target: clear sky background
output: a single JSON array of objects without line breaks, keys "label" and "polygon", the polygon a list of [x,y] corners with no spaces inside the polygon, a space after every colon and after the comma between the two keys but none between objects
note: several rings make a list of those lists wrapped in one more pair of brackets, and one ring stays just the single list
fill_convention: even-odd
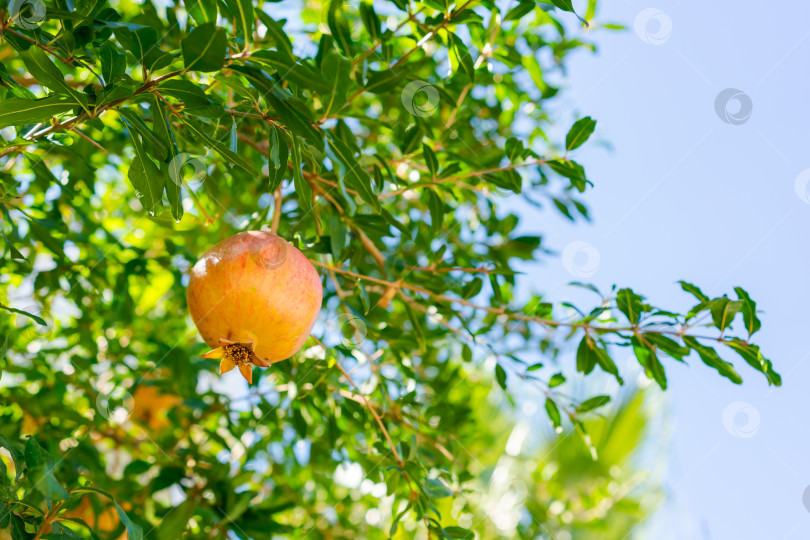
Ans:
[{"label": "clear sky background", "polygon": [[[810,482],[809,406],[810,350],[807,311],[810,300],[808,285],[810,212],[810,190],[801,172],[810,168],[810,78],[807,73],[810,56],[810,4],[796,0],[777,3],[666,1],[653,5],[632,0],[602,1],[598,20],[626,23],[628,32],[592,32],[599,54],[576,53],[569,64],[568,87],[553,108],[560,116],[560,140],[573,118],[589,114],[599,121],[595,138],[575,154],[596,186],[586,194],[594,223],[574,225],[543,215],[544,221],[525,224],[526,231],[542,232],[548,245],[561,252],[572,242],[585,241],[598,253],[598,265],[589,280],[605,290],[611,285],[631,286],[661,307],[687,308],[694,303],[675,282],[681,279],[700,285],[706,293],[733,295],[734,285],[748,289],[762,311],[763,327],[755,339],[783,377],[783,386],[775,389],[740,359],[728,354],[745,380],[742,386],[732,385],[694,357],[688,367],[666,362],[671,386],[665,397],[672,425],[666,477],[667,501],[645,527],[644,538],[733,540],[743,539],[794,540],[810,538],[810,513],[802,497]],[[557,285],[573,279],[560,258],[533,268],[537,288],[565,295]],[[725,123],[715,111],[716,97],[727,88],[741,89],[753,107],[746,121],[745,103],[732,99],[724,110],[738,125]],[[577,264],[588,264],[588,253],[580,253]],[[641,12],[639,33],[632,27]]]}]

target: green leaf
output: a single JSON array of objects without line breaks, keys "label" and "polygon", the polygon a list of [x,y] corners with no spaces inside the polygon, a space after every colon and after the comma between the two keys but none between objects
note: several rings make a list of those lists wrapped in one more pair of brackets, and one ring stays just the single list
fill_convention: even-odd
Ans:
[{"label": "green leaf", "polygon": [[698,287],[694,285],[684,281],[678,281],[684,291],[689,293],[696,297],[700,302],[709,302],[709,297],[704,294]]},{"label": "green leaf", "polygon": [[571,0],[550,0],[551,3],[560,9],[572,13],[581,21],[584,26],[589,26],[588,22],[577,14],[575,11]]},{"label": "green leaf", "polygon": [[426,165],[432,176],[435,178],[438,172],[439,166],[438,161],[435,154],[428,144],[423,143],[422,148],[424,160]]},{"label": "green leaf", "polygon": [[500,364],[496,364],[495,369],[496,380],[498,384],[503,390],[507,390],[507,375],[505,370]]},{"label": "green leaf", "polygon": [[80,23],[92,22],[97,15],[107,6],[107,0],[75,0],[75,12],[82,17]]},{"label": "green leaf", "polygon": [[158,35],[156,29],[149,26],[144,26],[121,24],[114,26],[115,30],[115,36],[123,47],[134,55],[137,63],[144,63],[151,53],[157,50]]},{"label": "green leaf", "polygon": [[143,540],[143,531],[141,527],[133,522],[125,511],[121,507],[115,499],[113,499],[113,503],[120,521],[125,525],[127,532],[127,540]]},{"label": "green leaf", "polygon": [[127,124],[133,128],[142,138],[146,144],[145,148],[159,161],[166,161],[169,156],[169,148],[155,131],[147,126],[136,111],[128,108],[121,107],[116,111],[127,120]]},{"label": "green leaf", "polygon": [[432,478],[427,478],[424,485],[426,494],[432,499],[439,499],[452,496],[452,492],[439,480]]},{"label": "green leaf", "polygon": [[744,323],[749,336],[750,337],[760,329],[761,323],[757,315],[757,311],[756,304],[745,290],[739,287],[734,288],[739,300],[742,302],[742,310]]},{"label": "green leaf", "polygon": [[286,137],[280,128],[271,125],[268,150],[269,172],[269,191],[272,193],[276,191],[281,184],[284,176],[287,170],[289,148]]},{"label": "green leaf", "polygon": [[600,395],[588,399],[579,405],[576,409],[576,414],[582,414],[601,407],[605,405],[610,402],[611,398],[607,395]]},{"label": "green leaf", "polygon": [[136,195],[148,213],[154,214],[162,199],[162,193],[164,189],[164,176],[160,169],[147,155],[138,133],[133,132],[131,140],[135,149],[135,155],[128,170],[128,178],[136,192]]},{"label": "green leaf", "polygon": [[471,540],[475,538],[475,534],[473,531],[456,526],[442,527],[442,529],[445,537],[450,539]]},{"label": "green leaf", "polygon": [[257,177],[259,174],[250,163],[240,156],[232,152],[222,143],[209,136],[204,130],[191,120],[181,116],[180,119],[195,135],[204,141],[208,146],[212,148],[228,161],[240,167],[250,174]]},{"label": "green leaf", "polygon": [[161,521],[156,533],[158,540],[175,540],[181,538],[187,526],[189,520],[193,517],[197,504],[195,499],[189,498],[184,501],[178,506],[169,510],[165,517]]},{"label": "green leaf", "polygon": [[34,468],[47,463],[53,463],[53,458],[42,448],[34,437],[30,436],[27,440],[24,452],[26,464],[28,468]]},{"label": "green leaf", "polygon": [[757,346],[733,337],[730,341],[726,341],[726,345],[736,352],[751,366],[758,371],[762,372],[766,376],[768,383],[777,386],[781,386],[781,376],[773,370],[772,362],[764,357]]},{"label": "green leaf", "polygon": [[52,95],[45,98],[35,100],[16,97],[10,97],[0,100],[0,129],[10,126],[17,126],[45,122],[49,120],[56,115],[70,111],[76,106],[76,102],[65,96],[59,95]]},{"label": "green leaf", "polygon": [[305,104],[291,94],[288,90],[284,89],[277,83],[266,76],[261,70],[249,65],[232,65],[231,70],[243,74],[261,93],[284,123],[295,133],[305,138],[309,144],[320,150],[323,146],[320,130],[314,126],[311,113]]},{"label": "green leaf", "polygon": [[657,356],[654,348],[642,343],[637,336],[632,336],[631,341],[635,356],[644,369],[647,376],[655,380],[662,390],[666,390],[667,386],[667,380],[664,368]]},{"label": "green leaf", "polygon": [[350,77],[352,65],[350,61],[334,51],[329,51],[326,55],[322,65],[323,79],[329,83],[329,88],[325,95],[323,107],[323,116],[328,116],[338,111],[346,103],[350,84]]},{"label": "green leaf", "polygon": [[242,37],[244,45],[243,50],[247,50],[252,38],[255,16],[254,18],[253,4],[251,0],[226,0],[226,4],[232,15],[235,25]]},{"label": "green leaf", "polygon": [[550,420],[555,429],[560,430],[561,428],[561,417],[560,412],[555,402],[550,398],[546,398],[544,406]]},{"label": "green leaf", "polygon": [[17,309],[1,304],[0,305],[0,309],[4,309],[4,310],[12,313],[16,313],[30,318],[42,326],[47,326],[45,320],[38,316],[22,310]]},{"label": "green leaf", "polygon": [[101,64],[101,76],[106,87],[123,76],[126,69],[126,64],[125,55],[118,52],[117,48],[112,43],[107,42],[98,50],[98,54]]},{"label": "green leaf", "polygon": [[595,129],[596,121],[587,116],[576,121],[569,131],[566,137],[566,150],[570,151],[579,147],[587,141]]},{"label": "green leaf", "polygon": [[330,233],[330,245],[332,254],[335,261],[340,261],[342,253],[346,243],[347,235],[347,227],[338,214],[333,214],[330,220],[329,235]]},{"label": "green leaf", "polygon": [[17,82],[8,72],[5,66],[0,61],[0,87],[3,87],[9,90],[13,96],[25,99],[34,100],[36,97],[31,91]]},{"label": "green leaf", "polygon": [[597,361],[596,355],[590,344],[590,339],[586,336],[581,340],[576,353],[576,368],[579,373],[588,374],[595,368]]},{"label": "green leaf", "polygon": [[335,41],[342,52],[348,56],[352,56],[352,42],[351,29],[346,15],[343,11],[343,7],[347,5],[343,0],[329,0],[329,6],[326,13],[327,25]]},{"label": "green leaf", "polygon": [[379,200],[373,191],[371,185],[371,179],[363,166],[354,158],[354,154],[345,143],[338,138],[333,132],[329,132],[326,139],[328,143],[326,149],[328,155],[338,166],[340,174],[340,181],[350,188],[358,192],[361,198],[375,209],[378,210],[380,206]]},{"label": "green leaf", "polygon": [[475,76],[474,63],[467,47],[461,39],[452,32],[448,32],[449,39],[451,44],[452,58],[463,73],[465,73],[470,80],[470,82],[474,82]]},{"label": "green leaf", "polygon": [[589,182],[586,177],[584,168],[576,162],[572,160],[551,160],[546,163],[553,171],[571,181],[571,186],[578,190],[580,193],[585,191]]},{"label": "green leaf", "polygon": [[529,1],[521,0],[518,5],[509,10],[504,18],[504,22],[514,20],[518,20],[534,10],[536,3],[532,0]]},{"label": "green leaf", "polygon": [[699,343],[696,338],[689,336],[684,336],[683,339],[686,345],[697,352],[704,364],[717,370],[719,374],[727,378],[735,384],[741,384],[742,380],[732,364],[721,359],[715,350],[711,347],[705,346]]},{"label": "green leaf", "polygon": [[732,301],[727,296],[714,299],[709,303],[709,307],[714,324],[718,329],[723,330],[731,326],[733,320],[743,307],[743,301]]},{"label": "green leaf", "polygon": [[207,23],[215,23],[217,19],[217,4],[216,0],[190,0],[184,3],[184,4],[187,11],[198,25],[201,25]]},{"label": "green leaf", "polygon": [[564,375],[560,372],[553,374],[548,383],[549,388],[553,388],[561,385],[565,383],[566,379]]},{"label": "green leaf", "polygon": [[279,23],[269,15],[263,9],[257,9],[256,13],[261,21],[267,29],[267,35],[272,37],[273,40],[277,49],[291,57],[293,56],[292,45],[290,40],[283,28],[283,24]]},{"label": "green leaf", "polygon": [[201,116],[215,120],[221,117],[224,113],[222,106],[216,102],[197,85],[189,81],[183,80],[170,80],[165,82],[159,87],[161,94],[170,96],[179,100],[183,105],[183,112],[197,116]]},{"label": "green leaf", "polygon": [[[0,436],[0,448],[5,448],[9,453],[15,466],[15,483],[19,483],[21,478],[27,470],[27,466],[24,452],[17,443],[13,443],[1,435]],[[19,313],[23,313],[15,310],[10,310]]]},{"label": "green leaf", "polygon": [[261,50],[251,55],[251,61],[267,66],[273,67],[280,78],[294,83],[307,90],[313,90],[326,97],[332,90],[334,81],[324,78],[321,73],[307,62],[295,59],[280,51],[268,50]]},{"label": "green leaf", "polygon": [[407,70],[402,69],[396,70],[374,71],[369,72],[364,91],[375,93],[381,93],[390,92],[395,89],[407,74]]},{"label": "green leaf", "polygon": [[643,298],[628,288],[620,289],[616,294],[616,301],[617,307],[627,318],[632,325],[637,325],[640,321],[642,313],[646,312],[651,310],[650,306],[643,303]]},{"label": "green leaf", "polygon": [[301,147],[301,143],[295,135],[291,135],[291,150],[290,154],[292,161],[292,165],[293,181],[299,204],[304,215],[308,214],[312,207],[312,190],[310,185],[304,178],[301,170],[302,166]]},{"label": "green leaf", "polygon": [[431,232],[434,237],[438,237],[442,229],[442,224],[445,212],[445,205],[439,194],[433,189],[426,190],[428,201],[428,206],[431,218]]},{"label": "green leaf", "polygon": [[41,84],[58,93],[69,96],[74,105],[80,106],[85,112],[89,113],[86,96],[78,92],[74,89],[65,81],[64,76],[57,66],[53,63],[44,51],[37,47],[31,47],[20,53],[20,57],[22,58],[28,70],[35,79]]},{"label": "green leaf", "polygon": [[213,23],[207,23],[197,27],[181,41],[181,47],[186,71],[195,70],[193,71],[208,72],[217,71],[224,65],[227,48],[227,36],[224,29],[218,27]]}]

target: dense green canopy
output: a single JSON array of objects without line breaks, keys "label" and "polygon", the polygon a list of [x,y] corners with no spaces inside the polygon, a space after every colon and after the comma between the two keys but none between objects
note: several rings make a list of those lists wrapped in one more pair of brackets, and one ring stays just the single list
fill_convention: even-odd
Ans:
[{"label": "dense green canopy", "polygon": [[[516,233],[523,217],[504,210],[503,200],[522,197],[540,212],[556,212],[573,221],[589,219],[585,203],[591,182],[574,155],[597,125],[589,116],[553,130],[553,120],[568,116],[554,107],[569,52],[593,48],[590,35],[618,27],[600,22],[594,2],[576,15],[569,0],[351,3],[215,1],[10,0],[0,19],[0,228],[2,251],[0,282],[0,526],[14,538],[163,538],[473,538],[624,538],[650,509],[654,484],[632,462],[651,414],[635,389],[611,395],[590,389],[624,382],[614,356],[630,347],[647,376],[666,389],[665,365],[691,355],[736,384],[743,380],[731,362],[742,360],[777,386],[781,378],[749,339],[760,327],[755,303],[743,289],[712,299],[691,283],[680,284],[697,302],[686,314],[652,306],[629,287],[597,291],[588,306],[552,306],[539,291],[529,296],[516,293],[522,279],[513,264],[554,257],[540,236]],[[275,230],[309,256],[322,276],[326,297],[312,337],[295,357],[255,372],[249,391],[234,371],[220,379],[185,309],[189,268],[208,247],[238,231]]]}]

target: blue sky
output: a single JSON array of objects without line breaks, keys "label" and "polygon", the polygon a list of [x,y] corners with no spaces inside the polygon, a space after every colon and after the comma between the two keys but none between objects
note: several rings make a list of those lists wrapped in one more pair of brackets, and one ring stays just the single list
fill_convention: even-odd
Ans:
[{"label": "blue sky", "polygon": [[[805,417],[810,396],[806,389],[810,370],[806,307],[810,304],[808,243],[803,236],[810,227],[810,200],[803,171],[810,168],[809,137],[810,91],[807,62],[810,51],[810,4],[794,1],[746,6],[734,1],[649,3],[621,0],[601,3],[598,20],[626,23],[628,32],[595,32],[590,36],[599,46],[598,55],[576,54],[569,64],[568,87],[555,107],[562,130],[577,116],[590,115],[599,121],[595,138],[575,154],[596,186],[586,194],[594,222],[583,227],[549,217],[541,228],[549,245],[561,252],[572,242],[587,242],[598,255],[598,264],[589,280],[604,289],[615,283],[634,287],[658,305],[687,309],[691,303],[675,282],[682,279],[698,284],[709,294],[733,293],[734,285],[748,289],[762,311],[763,327],[756,340],[784,378],[783,387],[774,389],[740,360],[734,360],[745,383],[735,386],[693,358],[688,367],[667,363],[671,386],[665,400],[672,424],[666,477],[667,499],[659,513],[646,524],[645,537],[658,539],[807,539],[810,535],[810,514],[801,497],[810,484],[810,438]],[[545,291],[573,278],[559,258],[533,272],[537,286]],[[733,99],[724,110],[730,118],[740,117],[736,125],[724,122],[714,109],[717,95],[730,87],[744,92],[752,107],[749,118]],[[643,23],[638,34],[633,25],[640,12]]]}]

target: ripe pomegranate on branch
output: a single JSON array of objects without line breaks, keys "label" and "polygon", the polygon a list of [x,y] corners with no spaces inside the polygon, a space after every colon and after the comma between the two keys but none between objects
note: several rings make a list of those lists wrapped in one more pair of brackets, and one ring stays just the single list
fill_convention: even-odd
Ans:
[{"label": "ripe pomegranate on branch", "polygon": [[187,301],[191,316],[203,339],[213,350],[205,354],[203,358],[221,358],[220,375],[237,367],[248,383],[252,383],[252,366],[268,367],[273,363],[287,359],[299,350],[309,336],[321,307],[323,290],[318,273],[308,259],[296,248],[272,232],[248,231],[239,233],[217,244],[203,255],[192,269],[187,292]]}]

